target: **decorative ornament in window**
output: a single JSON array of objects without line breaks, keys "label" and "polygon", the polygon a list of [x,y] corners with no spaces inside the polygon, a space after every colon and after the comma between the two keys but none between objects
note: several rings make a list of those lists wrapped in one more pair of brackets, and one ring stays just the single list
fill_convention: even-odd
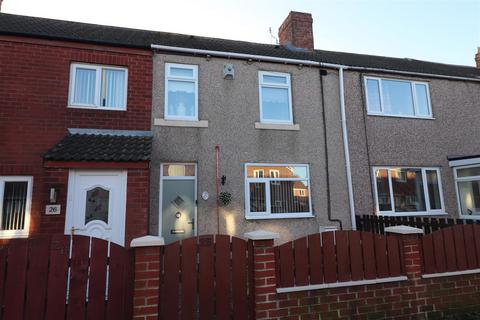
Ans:
[{"label": "decorative ornament in window", "polygon": [[85,221],[85,224],[95,220],[99,220],[104,222],[108,224],[109,198],[109,191],[100,187],[97,187],[86,192],[86,198]]}]

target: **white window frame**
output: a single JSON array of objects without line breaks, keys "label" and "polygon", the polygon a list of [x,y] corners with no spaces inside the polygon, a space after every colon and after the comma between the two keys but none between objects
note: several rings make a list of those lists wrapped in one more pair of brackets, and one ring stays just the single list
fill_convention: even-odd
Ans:
[{"label": "white window frame", "polygon": [[456,195],[457,199],[458,213],[460,218],[465,219],[480,220],[480,216],[464,215],[462,213],[461,203],[458,185],[458,182],[471,181],[480,181],[480,176],[458,177],[457,170],[460,169],[464,169],[476,167],[480,167],[480,163],[469,165],[468,165],[453,167],[454,179]]},{"label": "white window frame", "polygon": [[4,192],[5,182],[27,182],[27,195],[25,213],[25,218],[24,229],[20,230],[0,230],[0,239],[19,238],[27,238],[29,234],[30,219],[32,195],[33,176],[0,176],[0,226],[3,215],[3,208]]},{"label": "white window frame", "polygon": [[[372,169],[372,177],[375,202],[375,209],[376,215],[383,216],[414,216],[437,215],[446,215],[445,209],[441,176],[440,167],[426,167],[404,166],[374,166]],[[425,203],[427,209],[426,211],[406,212],[394,212],[395,207],[392,181],[391,176],[391,169],[421,169],[422,175]],[[391,211],[380,211],[379,208],[377,184],[375,172],[382,169],[388,171],[388,179],[391,203]],[[437,171],[438,184],[440,199],[441,209],[430,209],[430,202],[426,175],[426,171]]]},{"label": "white window frame", "polygon": [[[291,88],[291,77],[289,73],[285,73],[266,71],[259,71],[259,95],[260,117],[260,122],[268,124],[293,124],[293,110]],[[289,116],[289,120],[277,120],[265,119],[263,116],[263,110],[262,87],[275,88],[288,89]],[[279,77],[285,77],[287,83],[285,84],[272,83],[263,81],[263,75]]]},{"label": "white window frame", "polygon": [[[165,63],[165,72],[164,95],[164,118],[167,120],[179,120],[194,121],[198,121],[198,66],[196,65],[185,64],[169,63]],[[194,116],[190,117],[183,116],[169,115],[168,112],[168,80],[187,82],[194,83],[195,87],[195,97]],[[193,72],[193,77],[189,77],[173,76],[169,73],[172,67],[174,68],[191,69]]]},{"label": "white window frame", "polygon": [[[263,163],[245,163],[244,169],[245,179],[245,216],[247,220],[264,219],[302,218],[309,218],[314,217],[312,207],[312,201],[310,179],[309,165],[307,164]],[[270,182],[279,181],[304,181],[306,180],[308,184],[308,190],[309,212],[295,213],[271,213],[270,184]],[[248,167],[253,166],[257,167],[264,166],[268,167],[277,166],[285,166],[306,167],[307,177],[305,178],[248,178]],[[252,183],[265,183],[266,211],[264,212],[250,212],[250,191],[249,184]]]},{"label": "white window frame", "polygon": [[[405,79],[379,77],[365,76],[364,79],[364,86],[365,98],[367,109],[367,115],[386,116],[391,117],[410,118],[433,119],[430,95],[430,91],[428,82],[419,81],[403,80]],[[382,80],[396,81],[409,83],[411,87],[414,111],[414,115],[402,115],[392,114],[384,112],[384,104],[382,88]],[[378,85],[380,100],[380,112],[370,110],[370,104],[368,98],[368,90],[367,81],[372,80],[378,81]],[[419,115],[417,100],[416,87],[417,84],[426,86],[427,93],[427,97],[428,109],[429,115]]]},{"label": "white window frame", "polygon": [[[118,67],[106,65],[101,65],[81,63],[72,63],[70,69],[70,79],[68,103],[68,108],[75,108],[92,109],[101,110],[124,111],[127,109],[128,85],[128,69],[124,67]],[[102,73],[103,69],[125,71],[124,101],[122,106],[116,107],[107,107],[101,106]],[[95,70],[96,72],[95,99],[95,104],[85,104],[75,103],[74,100],[75,78],[77,68],[81,68]]]}]

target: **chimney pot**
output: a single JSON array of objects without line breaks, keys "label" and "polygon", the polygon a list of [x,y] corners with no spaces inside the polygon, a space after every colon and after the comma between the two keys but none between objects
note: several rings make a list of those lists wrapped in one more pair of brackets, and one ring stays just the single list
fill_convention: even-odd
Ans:
[{"label": "chimney pot", "polygon": [[279,28],[278,34],[279,38],[280,45],[291,45],[295,47],[310,50],[314,50],[314,45],[312,23],[313,22],[312,15],[309,13],[291,11]]},{"label": "chimney pot", "polygon": [[478,50],[475,56],[476,66],[476,67],[480,69],[480,47],[478,47],[477,50]]}]

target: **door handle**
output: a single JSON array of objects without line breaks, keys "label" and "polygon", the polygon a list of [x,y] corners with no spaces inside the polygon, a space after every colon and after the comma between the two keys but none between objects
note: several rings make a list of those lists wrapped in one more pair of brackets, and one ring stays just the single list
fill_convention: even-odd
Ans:
[{"label": "door handle", "polygon": [[77,228],[72,226],[71,230],[71,234],[74,235],[75,231],[85,231],[88,229],[84,228]]},{"label": "door handle", "polygon": [[194,230],[195,223],[195,219],[193,217],[192,220],[187,223],[192,225],[192,230]]}]

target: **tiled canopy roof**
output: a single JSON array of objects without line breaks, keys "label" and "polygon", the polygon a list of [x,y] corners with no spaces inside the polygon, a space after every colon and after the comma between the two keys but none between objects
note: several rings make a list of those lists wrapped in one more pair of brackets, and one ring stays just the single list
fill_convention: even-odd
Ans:
[{"label": "tiled canopy roof", "polygon": [[129,162],[146,161],[150,160],[151,151],[152,137],[143,135],[121,135],[99,134],[74,134],[70,133],[43,155],[45,160],[62,161],[102,161]]},{"label": "tiled canopy roof", "polygon": [[198,49],[241,53],[294,59],[309,60],[360,67],[378,68],[401,71],[461,77],[480,78],[480,69],[469,66],[452,65],[403,58],[396,58],[359,54],[318,50],[312,52],[290,49],[284,46],[195,36],[171,33],[125,28],[50,19],[0,13],[0,34],[28,36],[60,40],[85,42],[90,43],[149,49],[151,44]]}]

